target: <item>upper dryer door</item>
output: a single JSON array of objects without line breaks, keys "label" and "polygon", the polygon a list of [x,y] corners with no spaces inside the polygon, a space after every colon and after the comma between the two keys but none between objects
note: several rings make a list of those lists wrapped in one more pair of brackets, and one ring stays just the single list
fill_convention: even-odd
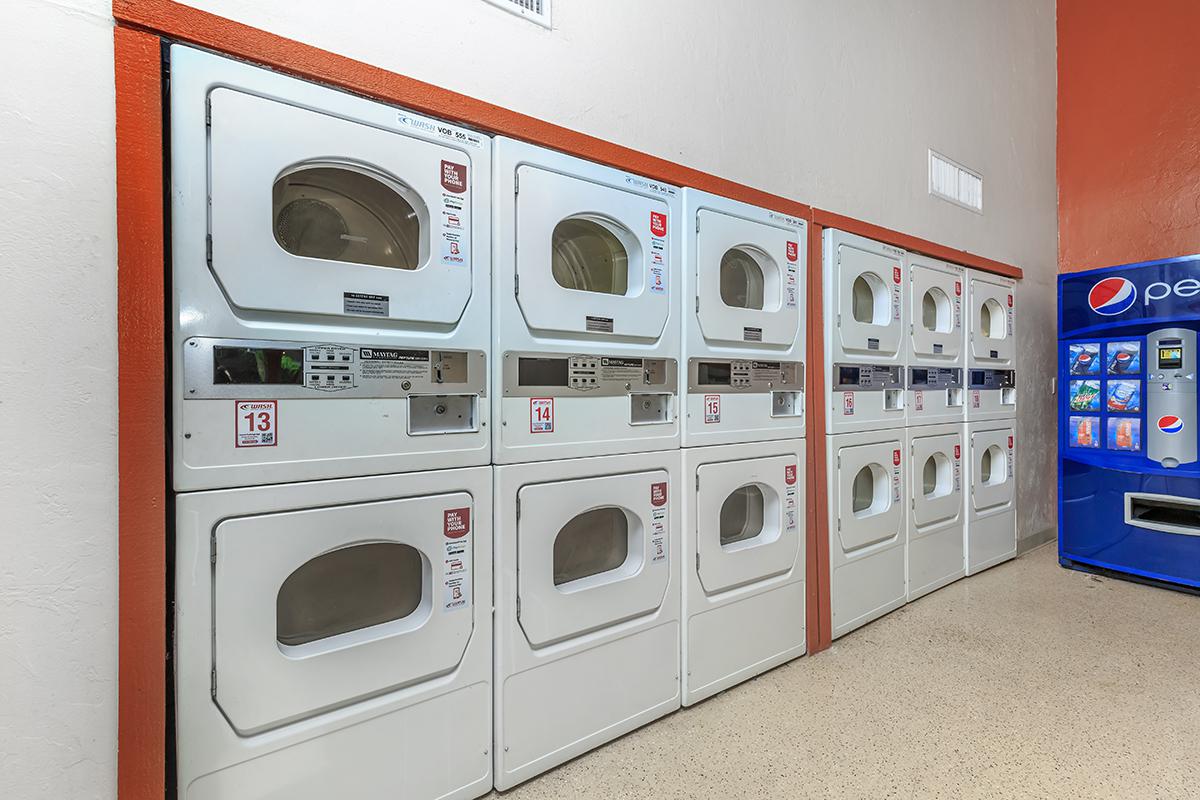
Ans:
[{"label": "upper dryer door", "polygon": [[461,660],[472,634],[472,497],[463,491],[448,494],[230,518],[218,522],[213,531],[214,698],[233,727],[244,736],[343,706],[363,698],[434,679],[453,670]]},{"label": "upper dryer door", "polygon": [[837,334],[841,347],[849,357],[889,358],[898,355],[902,339],[902,269],[900,258],[869,251],[844,242],[838,246],[835,256],[837,274],[835,289]]},{"label": "upper dryer door", "polygon": [[789,346],[795,341],[800,323],[799,304],[802,291],[799,272],[800,243],[798,231],[753,221],[702,208],[697,215],[696,263],[687,266],[694,270],[699,324],[706,339],[734,343],[750,342]]},{"label": "upper dryer door", "polygon": [[1003,368],[1012,366],[1015,349],[1014,326],[1014,288],[1011,284],[994,282],[975,274],[969,277],[970,285],[969,290],[971,307],[970,332],[969,337],[972,359],[978,363]]},{"label": "upper dryer door", "polygon": [[429,326],[452,326],[462,315],[472,292],[471,236],[470,195],[475,175],[465,153],[427,141],[226,88],[210,92],[210,221],[212,270],[232,303],[240,308],[265,312],[373,317]]},{"label": "upper dryer door", "polygon": [[669,315],[669,267],[668,206],[661,200],[523,164],[517,171],[516,238],[517,300],[530,330],[656,340],[663,334]]},{"label": "upper dryer door", "polygon": [[913,354],[918,358],[951,362],[958,359],[962,351],[962,310],[964,286],[962,270],[940,262],[915,257],[910,254],[911,310]]}]

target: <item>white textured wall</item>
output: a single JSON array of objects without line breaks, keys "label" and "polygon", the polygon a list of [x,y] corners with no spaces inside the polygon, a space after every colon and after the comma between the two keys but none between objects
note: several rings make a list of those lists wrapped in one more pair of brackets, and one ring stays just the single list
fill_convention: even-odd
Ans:
[{"label": "white textured wall", "polygon": [[114,117],[111,26],[107,0],[5,0],[0,29],[0,147],[5,162],[0,187],[0,321],[5,367],[0,379],[0,795],[11,800],[108,798],[116,792],[116,409]]},{"label": "white textured wall", "polygon": [[[1053,414],[1046,385],[1053,370],[1055,35],[1053,0],[841,0],[764,0],[739,5],[707,0],[556,0],[555,30],[547,31],[475,0],[400,1],[396,0],[212,0],[201,8],[770,191],[1022,266],[1028,275],[1020,291],[1021,349],[1029,357],[1022,378],[1021,534],[1026,537],[1053,525]],[[108,0],[7,0],[0,30],[0,148],[7,162],[0,188],[0,319],[9,367],[0,384],[0,679],[0,798],[111,798],[115,790],[116,628],[116,378],[113,108]],[[926,196],[925,151],[929,145],[985,174],[987,213],[980,217]]]},{"label": "white textured wall", "polygon": [[[1056,74],[1054,0],[757,0],[745,3],[695,0],[554,0],[554,29],[550,31],[477,0],[342,0],[192,0],[192,5],[239,21],[772,192],[1022,267],[1027,276],[1018,293],[1019,349],[1026,356],[1020,376],[1019,534],[1025,539],[1055,525],[1054,408],[1048,385],[1054,369],[1056,242],[1055,133]],[[985,214],[978,215],[928,196],[926,159],[929,146],[985,175]]]}]

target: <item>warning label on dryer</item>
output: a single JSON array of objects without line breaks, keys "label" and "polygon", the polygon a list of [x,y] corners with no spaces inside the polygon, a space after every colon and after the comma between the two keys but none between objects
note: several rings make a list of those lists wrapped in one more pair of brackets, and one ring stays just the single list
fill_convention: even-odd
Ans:
[{"label": "warning label on dryer", "polygon": [[798,492],[797,465],[791,464],[784,467],[785,487],[784,510],[785,530],[795,530],[798,525],[798,515],[797,498]]},{"label": "warning label on dryer", "polygon": [[373,294],[352,292],[343,292],[343,310],[345,314],[354,314],[389,317],[389,296]]},{"label": "warning label on dryer", "polygon": [[667,290],[668,260],[667,234],[668,228],[668,219],[667,214],[658,212],[650,212],[650,248],[648,262],[648,281],[650,292],[657,294],[665,294]]},{"label": "warning label on dryer", "polygon": [[650,550],[652,562],[659,562],[665,560],[668,555],[668,484],[664,482],[651,483],[651,523]]},{"label": "warning label on dryer", "polygon": [[900,503],[901,499],[901,450],[896,448],[893,452],[893,473],[892,478],[894,502]]},{"label": "warning label on dryer", "polygon": [[471,600],[470,596],[471,584],[471,507],[444,510],[444,545],[445,549],[444,570],[444,600],[443,607],[446,611],[469,607]]},{"label": "warning label on dryer", "polygon": [[954,459],[953,460],[953,481],[954,493],[960,491],[961,471],[961,444],[955,444],[953,450]]},{"label": "warning label on dryer", "polygon": [[443,189],[442,196],[440,249],[439,257],[442,263],[449,266],[463,266],[469,264],[470,234],[469,218],[468,169],[467,165],[441,160],[439,179]]},{"label": "warning label on dryer", "polygon": [[785,306],[789,308],[797,308],[798,298],[798,268],[799,242],[789,240],[786,244],[786,274],[785,297]]},{"label": "warning label on dryer", "polygon": [[901,317],[901,297],[902,275],[902,269],[900,265],[893,266],[892,297],[892,310],[893,320],[898,322]]}]

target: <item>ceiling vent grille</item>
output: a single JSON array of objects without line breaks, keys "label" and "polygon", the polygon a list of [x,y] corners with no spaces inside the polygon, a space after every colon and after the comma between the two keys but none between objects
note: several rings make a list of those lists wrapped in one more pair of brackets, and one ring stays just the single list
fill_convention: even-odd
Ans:
[{"label": "ceiling vent grille", "polygon": [[983,179],[981,175],[930,149],[929,154],[929,192],[933,195],[978,213],[983,213]]},{"label": "ceiling vent grille", "polygon": [[551,28],[551,6],[552,0],[484,0],[488,3],[547,28]]}]

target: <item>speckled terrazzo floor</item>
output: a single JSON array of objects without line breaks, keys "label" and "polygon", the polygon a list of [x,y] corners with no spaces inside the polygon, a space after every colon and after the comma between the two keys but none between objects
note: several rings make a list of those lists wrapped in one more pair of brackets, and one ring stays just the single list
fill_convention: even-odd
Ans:
[{"label": "speckled terrazzo floor", "polygon": [[830,651],[797,661],[659,721],[501,795],[506,800],[550,798],[1073,798],[1200,798],[1200,598],[1062,570],[1051,545],[939,591],[835,642]]}]

